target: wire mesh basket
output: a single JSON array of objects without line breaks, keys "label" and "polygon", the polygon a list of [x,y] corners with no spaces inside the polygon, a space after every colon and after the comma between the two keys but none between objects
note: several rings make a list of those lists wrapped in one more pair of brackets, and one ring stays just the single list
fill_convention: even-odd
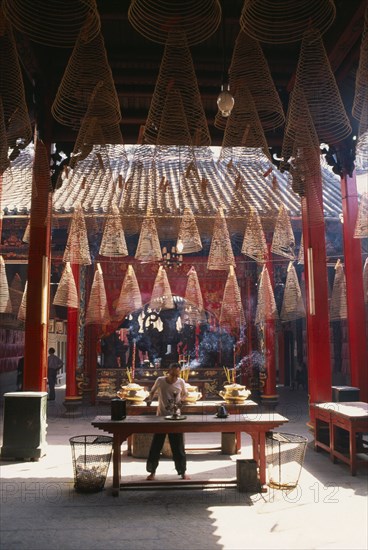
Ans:
[{"label": "wire mesh basket", "polygon": [[109,436],[82,435],[73,437],[69,439],[71,445],[74,475],[74,487],[77,492],[90,493],[98,492],[103,490],[105,483],[111,459],[113,438]]},{"label": "wire mesh basket", "polygon": [[300,435],[275,432],[269,432],[266,436],[266,459],[268,475],[268,486],[279,489],[292,489],[297,487],[303,465],[308,439]]}]

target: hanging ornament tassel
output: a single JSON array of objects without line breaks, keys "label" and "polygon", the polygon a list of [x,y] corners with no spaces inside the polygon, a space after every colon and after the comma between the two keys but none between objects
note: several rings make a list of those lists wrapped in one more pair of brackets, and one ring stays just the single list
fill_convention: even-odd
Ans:
[{"label": "hanging ornament tassel", "polygon": [[258,289],[257,305],[255,319],[255,324],[263,323],[269,320],[274,320],[278,318],[277,308],[271,283],[267,267],[265,265],[261,273]]},{"label": "hanging ornament tassel", "polygon": [[52,303],[56,305],[73,308],[79,308],[79,302],[78,293],[74,277],[71,266],[68,261],[65,265],[55,296]]},{"label": "hanging ornament tassel", "polygon": [[212,270],[228,270],[231,265],[235,268],[235,261],[227,225],[223,210],[224,209],[220,208],[215,219],[212,239],[208,258],[207,269]]},{"label": "hanging ornament tassel", "polygon": [[174,304],[173,298],[170,286],[165,269],[161,266],[160,266],[157,273],[152,292],[150,303],[150,308],[155,310],[160,309],[174,309],[175,305]]},{"label": "hanging ornament tassel", "polygon": [[344,270],[341,261],[337,260],[335,267],[335,276],[331,295],[330,310],[330,320],[333,321],[333,320],[346,319],[347,317],[347,310],[346,287],[346,283]]},{"label": "hanging ornament tassel", "polygon": [[278,215],[276,223],[271,247],[271,251],[275,254],[283,256],[291,260],[295,260],[295,255],[294,251],[295,245],[295,239],[290,220],[285,206],[281,204]]},{"label": "hanging ornament tassel", "polygon": [[120,319],[124,319],[128,314],[141,308],[142,308],[142,300],[140,290],[136,276],[133,267],[129,265],[125,276],[122,285],[119,297],[116,306],[115,310],[116,316]]},{"label": "hanging ornament tassel", "polygon": [[291,261],[288,268],[283,300],[280,317],[283,322],[291,321],[305,317],[306,314],[302,295],[296,271]]},{"label": "hanging ornament tassel", "polygon": [[100,264],[97,263],[88,304],[86,314],[85,324],[96,324],[101,325],[109,323],[110,319],[109,311],[105,287],[102,270]]}]

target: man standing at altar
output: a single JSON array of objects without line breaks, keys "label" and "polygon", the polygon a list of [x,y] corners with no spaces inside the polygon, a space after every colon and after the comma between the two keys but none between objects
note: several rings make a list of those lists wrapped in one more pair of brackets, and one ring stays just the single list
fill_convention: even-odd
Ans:
[{"label": "man standing at altar", "polygon": [[[184,381],[180,376],[181,367],[179,363],[173,363],[169,365],[167,376],[162,376],[157,378],[146,400],[147,404],[150,405],[155,394],[157,393],[158,399],[158,406],[156,414],[159,416],[166,416],[170,411],[170,406],[174,401],[180,407],[180,403],[187,395],[186,386]],[[182,433],[169,433],[168,436],[172,452],[176,470],[182,479],[190,479],[186,474],[186,457],[184,445],[184,437]],[[160,454],[165,440],[166,434],[158,433],[153,435],[153,438],[147,461],[146,468],[149,473],[147,480],[154,480],[159,461]]]}]

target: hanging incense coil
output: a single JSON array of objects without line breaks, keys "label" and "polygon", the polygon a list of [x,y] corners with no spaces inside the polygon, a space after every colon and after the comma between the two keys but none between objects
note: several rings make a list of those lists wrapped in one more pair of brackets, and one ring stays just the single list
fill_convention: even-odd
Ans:
[{"label": "hanging incense coil", "polygon": [[241,31],[240,31],[236,39],[229,71],[231,89],[235,91],[238,86],[242,84],[246,84],[254,101],[260,121],[264,130],[273,130],[283,125],[285,121],[285,117],[281,101],[273,80],[268,64],[259,42]]},{"label": "hanging incense coil", "polygon": [[27,300],[27,292],[28,280],[25,285],[24,291],[22,297],[20,305],[18,310],[17,317],[19,320],[24,321],[26,320]]},{"label": "hanging incense coil", "polygon": [[346,319],[347,317],[347,309],[346,286],[346,281],[343,266],[340,260],[337,260],[335,267],[335,276],[332,290],[330,306],[330,320],[333,321],[333,320]]},{"label": "hanging incense coil", "polygon": [[[42,141],[37,140],[35,144],[35,152],[32,170],[32,220],[31,227],[43,227],[47,225],[51,225],[51,211],[52,187],[50,173],[50,168],[48,155],[46,147]],[[36,198],[40,196],[48,196],[48,201],[38,201]]]},{"label": "hanging incense coil", "polygon": [[367,107],[368,97],[368,3],[365,10],[364,25],[361,42],[360,49],[359,63],[355,79],[355,90],[352,111],[353,116],[359,121],[361,121],[363,112]]},{"label": "hanging incense coil", "polygon": [[180,95],[191,139],[192,145],[210,145],[211,139],[195,73],[193,62],[184,33],[170,33],[165,48],[161,64],[144,130],[144,142],[156,145],[166,98],[173,85]]},{"label": "hanging incense coil", "polygon": [[235,329],[240,330],[241,326],[245,324],[245,318],[240,291],[236,277],[234,267],[230,265],[230,267],[224,291],[220,314],[220,326],[230,329]]},{"label": "hanging incense coil", "polygon": [[[178,239],[176,247],[179,253],[184,254],[193,253],[202,250],[202,244],[195,218],[190,208],[186,207],[184,211],[179,230],[178,235]],[[179,250],[178,245],[181,240],[182,250]]]},{"label": "hanging incense coil", "polygon": [[203,299],[197,272],[193,266],[192,266],[187,274],[188,280],[187,278],[187,283],[185,293],[185,300],[192,304],[200,313],[203,309]]},{"label": "hanging incense coil", "polygon": [[155,220],[153,216],[147,215],[143,220],[140,234],[135,256],[136,259],[142,262],[153,262],[162,260],[162,254]]},{"label": "hanging incense coil", "polygon": [[27,225],[22,238],[22,242],[27,243],[31,242],[30,241],[30,221],[28,221]]},{"label": "hanging incense coil", "polygon": [[142,308],[142,299],[137,279],[133,267],[129,264],[124,278],[117,303],[115,307],[115,314],[119,319],[123,319],[130,313]]},{"label": "hanging incense coil", "polygon": [[263,323],[269,320],[276,320],[278,317],[278,313],[273,291],[270,279],[268,270],[266,266],[264,266],[261,273],[258,288],[257,305],[255,319],[255,324]]},{"label": "hanging incense coil", "polygon": [[295,239],[290,220],[288,213],[284,205],[280,204],[279,213],[276,222],[271,248],[271,252],[285,257],[294,260],[295,256],[294,250],[295,246]]},{"label": "hanging incense coil", "polygon": [[6,274],[6,268],[4,260],[2,255],[0,255],[0,313],[12,313],[12,305],[10,297],[9,287]]},{"label": "hanging incense coil", "polygon": [[72,269],[68,261],[65,265],[58,287],[53,300],[53,305],[57,305],[65,307],[75,308],[79,308],[79,300],[78,293]]},{"label": "hanging incense coil", "polygon": [[226,221],[224,214],[223,209],[219,208],[218,212],[215,219],[212,239],[211,242],[207,265],[207,269],[212,270],[228,270],[231,266],[235,267],[235,261],[230,238]]},{"label": "hanging incense coil", "polygon": [[296,3],[295,0],[245,0],[240,19],[240,25],[243,31],[254,38],[262,42],[274,44],[286,44],[299,41],[307,29],[312,28],[318,29],[322,35],[331,25],[335,21],[336,12],[336,8],[333,0],[300,0]]},{"label": "hanging incense coil", "polygon": [[[351,131],[351,126],[345,110],[335,78],[320,34],[315,30],[308,30],[303,37],[296,73],[294,90],[301,88],[306,100],[310,114],[318,136],[319,143],[323,142],[331,144],[338,142],[350,135]],[[298,104],[294,110],[290,112],[290,117],[298,116]]]},{"label": "hanging incense coil", "polygon": [[224,117],[221,112],[222,111],[218,110],[215,116],[214,124],[215,128],[219,129],[219,130],[223,131],[225,130],[228,119],[228,117]]},{"label": "hanging incense coil", "polygon": [[161,44],[165,44],[169,33],[186,32],[189,45],[197,44],[204,41],[214,34],[220,24],[221,18],[221,6],[219,0],[189,0],[177,2],[173,2],[169,0],[132,0],[128,12],[128,17],[129,21],[136,31],[149,40]]},{"label": "hanging incense coil", "polygon": [[18,31],[27,35],[33,41],[48,46],[70,48],[74,45],[81,27],[85,25],[86,39],[90,40],[100,31],[100,21],[95,0],[65,0],[61,2],[57,0],[31,0],[3,0],[3,8],[7,17]]},{"label": "hanging incense coil", "polygon": [[102,325],[110,323],[110,317],[106,293],[102,270],[100,264],[97,263],[88,303],[86,313],[85,324],[95,324]]},{"label": "hanging incense coil", "polygon": [[363,269],[363,283],[364,297],[364,301],[367,305],[368,303],[368,258],[366,258]]},{"label": "hanging incense coil", "polygon": [[280,318],[284,322],[291,321],[305,317],[306,314],[301,290],[299,284],[297,273],[291,261],[288,267],[286,280]]},{"label": "hanging incense coil", "polygon": [[360,197],[357,217],[354,234],[354,238],[364,238],[368,237],[368,191]]},{"label": "hanging incense coil", "polygon": [[1,96],[0,99],[0,177],[10,165],[10,161],[8,157],[9,149],[8,147],[6,131]]},{"label": "hanging incense coil", "polygon": [[81,205],[76,205],[71,221],[67,242],[64,253],[63,259],[64,263],[69,262],[70,264],[91,265],[91,260],[88,241],[86,225],[83,210]]},{"label": "hanging incense coil", "polygon": [[355,163],[358,170],[365,172],[368,170],[368,96],[367,100],[363,107],[362,113],[360,119],[357,138],[356,149],[355,151],[356,155],[356,159]]},{"label": "hanging incense coil", "polygon": [[96,100],[97,104],[95,108],[100,123],[109,126],[120,122],[121,117],[119,101],[115,87],[112,73],[108,61],[102,33],[97,34],[94,39],[86,42],[85,28],[82,28],[64,73],[51,109],[54,118],[62,124],[78,129],[87,111],[92,95],[95,91],[97,83],[103,83]]},{"label": "hanging incense coil", "polygon": [[304,243],[303,234],[301,234],[301,238],[300,243],[298,255],[298,264],[304,265]]},{"label": "hanging incense coil", "polygon": [[21,140],[25,146],[32,140],[32,129],[28,113],[23,81],[17,50],[11,26],[0,6],[0,72],[1,76],[0,83],[0,97],[2,101],[3,114],[7,141],[9,147],[15,147],[17,144],[17,140]]},{"label": "hanging incense coil", "polygon": [[156,145],[191,145],[192,141],[180,93],[178,89],[172,88],[168,90],[163,109],[162,115],[156,141]]},{"label": "hanging incense coil", "polygon": [[107,215],[99,252],[103,256],[128,256],[128,251],[120,213],[116,204],[112,204],[110,213]]},{"label": "hanging incense coil", "polygon": [[151,297],[150,302],[150,308],[155,310],[168,309],[174,309],[175,306],[170,286],[165,269],[160,265],[155,279]]},{"label": "hanging incense coil", "polygon": [[241,253],[253,259],[259,263],[264,263],[267,259],[268,252],[266,240],[260,218],[258,212],[253,208],[251,208],[244,235],[242,246]]}]

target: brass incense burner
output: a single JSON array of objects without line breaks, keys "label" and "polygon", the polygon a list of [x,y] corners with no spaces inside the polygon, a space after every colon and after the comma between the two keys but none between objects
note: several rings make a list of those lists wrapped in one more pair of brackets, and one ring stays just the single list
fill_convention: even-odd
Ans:
[{"label": "brass incense burner", "polygon": [[183,402],[188,403],[194,403],[198,401],[202,397],[202,393],[199,391],[197,386],[193,386],[186,382],[186,387],[187,395]]},{"label": "brass incense burner", "polygon": [[224,385],[225,391],[220,391],[219,394],[227,403],[240,404],[244,403],[251,393],[251,391],[245,388],[246,386],[234,383]]},{"label": "brass incense burner", "polygon": [[127,399],[125,400],[131,401],[137,404],[143,404],[144,400],[148,397],[149,393],[146,389],[138,384],[134,383],[128,383],[127,385],[121,386],[121,389],[117,393],[118,397],[122,399]]}]

